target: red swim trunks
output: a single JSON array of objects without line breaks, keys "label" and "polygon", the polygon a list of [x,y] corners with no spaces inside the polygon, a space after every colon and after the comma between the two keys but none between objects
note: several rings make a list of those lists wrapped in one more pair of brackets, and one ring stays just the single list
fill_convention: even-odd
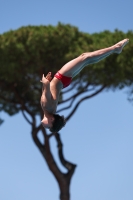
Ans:
[{"label": "red swim trunks", "polygon": [[60,79],[61,83],[62,81],[63,87],[64,88],[70,85],[71,81],[72,81],[72,77],[68,77],[63,75],[58,72],[54,75],[59,81]]}]

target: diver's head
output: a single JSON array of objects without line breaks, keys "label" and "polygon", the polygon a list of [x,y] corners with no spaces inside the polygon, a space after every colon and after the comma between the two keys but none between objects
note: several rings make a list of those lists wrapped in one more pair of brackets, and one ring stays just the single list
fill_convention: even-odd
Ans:
[{"label": "diver's head", "polygon": [[52,123],[52,127],[50,129],[51,132],[57,132],[62,129],[63,125],[64,127],[66,123],[66,121],[64,117],[65,116],[61,116],[57,114],[53,114],[54,119]]}]

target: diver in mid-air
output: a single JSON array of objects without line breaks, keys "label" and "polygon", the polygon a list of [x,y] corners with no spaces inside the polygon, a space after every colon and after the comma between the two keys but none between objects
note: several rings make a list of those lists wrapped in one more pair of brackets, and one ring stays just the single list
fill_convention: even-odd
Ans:
[{"label": "diver in mid-air", "polygon": [[129,41],[129,39],[125,39],[121,41],[110,47],[99,50],[97,50],[93,52],[89,52],[81,54],[81,55],[65,64],[54,76],[52,79],[52,75],[50,71],[45,78],[44,73],[41,81],[43,85],[42,89],[41,104],[44,114],[44,116],[41,122],[44,128],[48,128],[51,132],[57,132],[66,124],[64,116],[62,116],[55,114],[58,103],[60,93],[61,89],[62,89],[68,86],[71,82],[73,77],[74,77],[86,66],[90,64],[96,63],[107,57],[112,54],[116,53],[119,54],[121,53],[123,48]]}]

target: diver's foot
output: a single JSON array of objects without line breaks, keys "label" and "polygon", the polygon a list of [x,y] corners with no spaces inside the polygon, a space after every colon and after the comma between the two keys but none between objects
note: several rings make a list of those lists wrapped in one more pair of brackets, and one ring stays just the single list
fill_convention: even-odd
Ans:
[{"label": "diver's foot", "polygon": [[115,53],[121,54],[119,53],[121,53],[123,48],[129,41],[129,39],[125,39],[121,41],[114,45],[115,49]]}]

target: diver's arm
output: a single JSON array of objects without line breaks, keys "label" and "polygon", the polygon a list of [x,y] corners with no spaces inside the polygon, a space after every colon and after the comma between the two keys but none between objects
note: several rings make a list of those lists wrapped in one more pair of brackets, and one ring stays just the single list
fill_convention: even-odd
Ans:
[{"label": "diver's arm", "polygon": [[43,105],[43,108],[51,106],[51,94],[50,87],[50,83],[44,76],[44,74],[41,81],[43,85],[42,86],[42,90],[41,101],[41,105]]}]

